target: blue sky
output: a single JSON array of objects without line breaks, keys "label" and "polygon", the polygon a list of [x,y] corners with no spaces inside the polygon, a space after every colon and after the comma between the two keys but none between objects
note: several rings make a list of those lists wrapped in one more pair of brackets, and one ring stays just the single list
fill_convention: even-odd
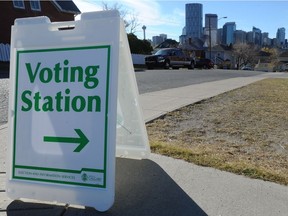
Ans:
[{"label": "blue sky", "polygon": [[102,2],[105,2],[112,6],[116,2],[129,12],[135,14],[138,19],[139,25],[136,34],[138,38],[143,39],[143,35],[142,26],[145,25],[147,27],[146,32],[146,38],[150,39],[154,36],[164,33],[169,37],[178,41],[179,37],[182,33],[182,29],[185,25],[185,3],[199,3],[203,4],[203,22],[206,13],[218,14],[218,18],[226,16],[228,17],[225,19],[220,19],[218,23],[219,28],[223,26],[226,22],[236,22],[236,29],[238,30],[251,31],[253,26],[260,28],[264,32],[268,32],[270,38],[275,38],[276,36],[277,29],[283,27],[286,29],[286,35],[288,35],[288,1],[227,1],[229,0],[219,1],[212,0],[204,1],[187,1],[181,0],[175,1],[155,0],[120,0],[116,1],[108,0],[73,0],[82,12],[102,10]]}]

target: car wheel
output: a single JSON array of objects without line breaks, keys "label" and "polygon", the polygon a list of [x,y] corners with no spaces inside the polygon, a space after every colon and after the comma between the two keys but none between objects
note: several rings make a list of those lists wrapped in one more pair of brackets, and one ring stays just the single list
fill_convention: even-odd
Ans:
[{"label": "car wheel", "polygon": [[164,69],[169,69],[170,67],[170,62],[167,60],[166,60],[164,65]]}]

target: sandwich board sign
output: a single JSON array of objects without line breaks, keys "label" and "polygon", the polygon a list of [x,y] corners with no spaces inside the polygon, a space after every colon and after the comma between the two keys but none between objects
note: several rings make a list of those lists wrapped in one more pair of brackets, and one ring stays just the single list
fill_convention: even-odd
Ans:
[{"label": "sandwich board sign", "polygon": [[110,208],[114,202],[115,186],[115,155],[123,157],[136,158],[147,158],[150,151],[145,127],[139,104],[138,91],[126,34],[123,23],[116,11],[86,13],[82,14],[80,20],[75,21],[51,23],[48,17],[25,18],[16,20],[12,29],[10,71],[11,82],[10,87],[9,124],[8,163],[6,191],[11,199],[27,198],[90,206],[100,211],[104,211]]}]

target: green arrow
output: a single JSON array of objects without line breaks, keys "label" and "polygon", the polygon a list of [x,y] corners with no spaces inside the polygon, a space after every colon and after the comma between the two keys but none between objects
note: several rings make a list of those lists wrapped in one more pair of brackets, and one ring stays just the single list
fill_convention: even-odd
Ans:
[{"label": "green arrow", "polygon": [[43,140],[45,141],[43,142],[50,142],[67,143],[73,143],[71,144],[77,143],[79,144],[77,148],[73,151],[75,152],[79,152],[87,145],[89,141],[88,139],[80,129],[75,129],[75,131],[78,135],[79,136],[78,138],[68,137],[58,137],[44,136]]}]

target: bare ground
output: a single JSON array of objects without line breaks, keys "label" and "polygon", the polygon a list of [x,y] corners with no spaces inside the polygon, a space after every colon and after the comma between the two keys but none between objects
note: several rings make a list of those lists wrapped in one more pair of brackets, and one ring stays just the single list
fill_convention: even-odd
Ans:
[{"label": "bare ground", "polygon": [[250,85],[180,109],[170,113],[161,118],[151,123],[147,124],[147,129],[152,150],[158,153],[185,160],[199,165],[212,167],[252,177],[288,185],[288,79],[267,79]]}]

